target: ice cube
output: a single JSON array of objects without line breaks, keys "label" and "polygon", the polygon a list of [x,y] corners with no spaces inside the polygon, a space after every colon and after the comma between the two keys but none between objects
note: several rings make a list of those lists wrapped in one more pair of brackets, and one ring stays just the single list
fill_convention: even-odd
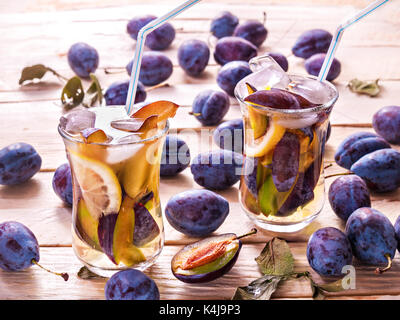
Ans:
[{"label": "ice cube", "polygon": [[309,79],[305,78],[296,78],[296,80],[290,83],[288,87],[290,91],[300,95],[312,103],[320,105],[329,102],[333,97],[333,90],[323,83],[316,80]]},{"label": "ice cube", "polygon": [[83,109],[71,111],[60,118],[60,127],[70,134],[78,134],[85,129],[94,127],[96,119],[96,114],[88,110]]},{"label": "ice cube", "polygon": [[117,144],[107,149],[107,153],[106,162],[110,164],[115,164],[120,163],[130,158],[136,154],[144,145],[140,143],[136,144],[128,144],[130,143],[134,143],[140,140],[140,136],[133,134],[118,139],[111,142],[113,144]]},{"label": "ice cube", "polygon": [[315,113],[314,114],[310,114],[306,116],[304,114],[303,116],[298,118],[292,117],[282,117],[276,120],[275,119],[276,123],[286,128],[291,129],[297,129],[306,128],[311,126],[317,122],[318,122],[318,115],[319,114]]},{"label": "ice cube", "polygon": [[131,118],[129,119],[125,119],[115,120],[111,122],[111,127],[115,128],[116,129],[128,132],[138,132],[143,126],[147,119]]},{"label": "ice cube", "polygon": [[116,142],[118,144],[134,143],[140,141],[141,139],[139,135],[140,134],[132,134],[128,135],[118,139]]},{"label": "ice cube", "polygon": [[268,55],[257,57],[250,60],[249,64],[253,74],[248,77],[248,82],[254,86],[259,90],[264,89],[267,87],[272,87],[284,89],[288,86],[291,81],[288,75],[273,58]]}]

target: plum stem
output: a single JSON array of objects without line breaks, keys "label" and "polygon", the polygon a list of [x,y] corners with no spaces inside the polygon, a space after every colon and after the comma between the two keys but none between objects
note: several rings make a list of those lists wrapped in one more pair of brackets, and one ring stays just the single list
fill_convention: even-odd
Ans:
[{"label": "plum stem", "polygon": [[170,87],[170,84],[168,83],[164,83],[160,84],[147,88],[146,91],[147,92],[160,88],[166,87]]},{"label": "plum stem", "polygon": [[48,269],[47,269],[41,265],[34,259],[32,259],[31,262],[39,267],[44,270],[50,273],[60,276],[66,281],[68,281],[69,277],[68,273],[59,273],[52,271]]},{"label": "plum stem", "polygon": [[267,14],[264,10],[263,15],[263,17],[262,24],[265,26],[267,19]]},{"label": "plum stem", "polygon": [[254,229],[251,229],[251,231],[247,233],[236,237],[235,240],[238,240],[245,237],[256,234],[257,233],[257,229],[256,228],[252,228]]},{"label": "plum stem", "polygon": [[105,74],[120,74],[126,72],[125,68],[114,68],[118,71],[111,71],[107,68],[105,68],[104,71]]},{"label": "plum stem", "polygon": [[392,266],[392,259],[390,255],[391,254],[385,254],[386,259],[387,257],[388,262],[387,266],[383,268],[379,268],[379,267],[375,269],[375,273],[377,274],[381,274],[389,270]]},{"label": "plum stem", "polygon": [[189,112],[189,115],[197,116],[201,116],[201,113]]},{"label": "plum stem", "polygon": [[325,175],[325,179],[337,176],[352,175],[356,174],[352,172],[345,172],[343,173],[339,173],[333,174],[326,176]]},{"label": "plum stem", "polygon": [[329,168],[333,166],[333,163],[331,163],[327,165],[323,168],[325,169]]}]

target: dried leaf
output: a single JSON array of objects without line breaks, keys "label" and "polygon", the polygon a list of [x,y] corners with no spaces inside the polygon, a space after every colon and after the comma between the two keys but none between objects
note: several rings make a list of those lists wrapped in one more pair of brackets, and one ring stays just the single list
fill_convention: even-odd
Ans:
[{"label": "dried leaf", "polygon": [[349,83],[348,85],[351,91],[362,94],[366,94],[373,97],[374,96],[378,95],[380,91],[380,87],[378,84],[379,79],[377,79],[373,81],[364,81],[357,79],[352,79]]},{"label": "dried leaf", "polygon": [[78,277],[82,279],[94,279],[99,278],[97,279],[103,278],[105,277],[98,275],[95,273],[91,271],[85,266],[84,266],[79,270],[78,275]]},{"label": "dried leaf", "polygon": [[279,283],[286,277],[280,276],[276,276],[267,275],[255,280],[245,287],[238,287],[232,299],[233,300],[269,300],[272,295],[276,290]]},{"label": "dried leaf", "polygon": [[258,257],[255,259],[262,273],[269,275],[282,276],[289,275],[293,273],[294,265],[294,259],[289,247],[286,241],[276,238],[274,238],[268,242]]},{"label": "dried leaf", "polygon": [[72,108],[78,105],[83,102],[84,96],[84,92],[81,80],[79,77],[76,76],[68,80],[62,91],[61,100],[62,103],[64,107],[68,108]]},{"label": "dried leaf", "polygon": [[103,99],[103,96],[102,89],[99,82],[97,78],[94,74],[90,74],[92,81],[88,89],[87,90],[83,101],[82,104],[87,107],[91,107],[97,104],[101,104]]},{"label": "dried leaf", "polygon": [[21,74],[19,81],[20,86],[21,85],[26,81],[32,81],[36,79],[41,79],[47,72],[51,72],[52,73],[59,78],[66,79],[66,78],[61,75],[54,70],[41,64],[37,64],[29,67],[25,67],[22,71]]},{"label": "dried leaf", "polygon": [[321,300],[325,299],[325,293],[328,292],[339,292],[345,290],[342,285],[342,280],[344,279],[340,279],[336,281],[324,284],[319,284],[315,283],[311,277],[310,275],[309,277],[310,283],[312,291],[312,295],[313,299],[317,300]]}]

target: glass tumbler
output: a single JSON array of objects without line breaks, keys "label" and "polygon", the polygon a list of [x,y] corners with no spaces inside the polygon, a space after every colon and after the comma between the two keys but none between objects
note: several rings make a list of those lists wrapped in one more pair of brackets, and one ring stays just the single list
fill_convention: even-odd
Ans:
[{"label": "glass tumbler", "polygon": [[[254,58],[249,62],[254,72],[240,81],[235,89],[235,95],[240,104],[244,123],[244,161],[240,186],[240,202],[245,213],[258,226],[266,230],[281,233],[287,233],[299,231],[317,217],[324,205],[325,192],[323,171],[324,167],[323,160],[330,112],[338,97],[338,90],[329,82],[319,82],[315,77],[291,74],[287,74],[268,56]],[[267,107],[245,101],[248,96],[256,91],[263,90],[267,91],[275,88],[287,91],[302,104],[303,108],[289,109],[289,106]]]},{"label": "glass tumbler", "polygon": [[153,136],[140,140],[123,139],[116,143],[85,143],[81,139],[69,134],[59,126],[58,130],[63,139],[71,169],[73,184],[73,190],[72,243],[75,254],[84,265],[97,274],[107,277],[120,270],[131,268],[143,270],[153,264],[163,248],[164,242],[164,230],[159,195],[159,175],[162,150],[169,123]]}]

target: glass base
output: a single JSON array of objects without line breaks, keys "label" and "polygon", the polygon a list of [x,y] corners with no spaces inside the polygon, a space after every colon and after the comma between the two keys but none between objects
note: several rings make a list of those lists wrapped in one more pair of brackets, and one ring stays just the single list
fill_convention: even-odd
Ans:
[{"label": "glass base", "polygon": [[254,224],[264,230],[276,233],[294,233],[299,231],[303,229],[309,225],[314,219],[316,219],[319,214],[322,210],[322,208],[314,214],[301,221],[289,223],[279,223],[258,219],[256,215],[250,212],[241,204],[242,209]]},{"label": "glass base", "polygon": [[[103,277],[110,277],[114,274],[122,270],[133,269],[144,271],[155,263],[162,251],[164,246],[164,232],[163,230],[157,239],[153,240],[156,244],[157,248],[152,255],[147,255],[147,259],[144,261],[134,265],[132,267],[128,267],[122,264],[116,265],[102,252],[91,247],[81,240],[77,233],[74,232],[74,228],[72,226],[72,232],[73,238],[72,245],[75,255],[83,265],[87,267],[91,271],[96,274]],[[148,251],[153,249],[147,248]]]},{"label": "glass base", "polygon": [[146,270],[148,268],[154,264],[158,257],[158,255],[157,255],[149,259],[144,262],[139,264],[132,268],[119,268],[121,267],[116,268],[112,268],[108,269],[104,268],[100,268],[89,264],[83,260],[78,257],[79,260],[92,272],[100,276],[108,278],[120,271],[130,269],[134,269],[142,271]]}]

